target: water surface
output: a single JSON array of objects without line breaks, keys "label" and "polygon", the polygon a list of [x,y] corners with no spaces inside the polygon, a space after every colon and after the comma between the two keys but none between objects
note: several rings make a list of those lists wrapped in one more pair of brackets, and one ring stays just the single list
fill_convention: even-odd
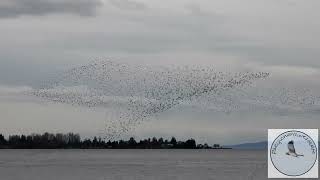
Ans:
[{"label": "water surface", "polygon": [[257,180],[262,179],[267,179],[267,156],[265,151],[249,151],[243,150],[239,151],[233,150],[0,150],[0,172],[1,180],[191,180],[198,179],[200,180],[213,179],[221,180],[226,179],[253,179]]}]

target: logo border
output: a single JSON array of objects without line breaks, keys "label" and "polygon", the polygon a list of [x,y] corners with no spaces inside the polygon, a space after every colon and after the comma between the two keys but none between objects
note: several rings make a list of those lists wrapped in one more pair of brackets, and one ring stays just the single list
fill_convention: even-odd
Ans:
[{"label": "logo border", "polygon": [[[273,166],[277,171],[284,175],[291,177],[298,177],[304,175],[310,171],[311,170],[312,170],[317,161],[318,157],[318,144],[315,143],[313,139],[314,138],[312,138],[307,134],[301,131],[295,130],[290,130],[286,131],[277,136],[273,141],[270,147],[270,152],[269,156]],[[274,144],[277,139],[282,135],[286,133],[288,133],[289,132],[298,132],[303,134],[310,138],[312,141],[316,146],[316,156],[315,160],[313,164],[309,170],[299,175],[289,175],[284,173],[277,168],[274,164],[273,159],[272,161],[271,151]]]}]

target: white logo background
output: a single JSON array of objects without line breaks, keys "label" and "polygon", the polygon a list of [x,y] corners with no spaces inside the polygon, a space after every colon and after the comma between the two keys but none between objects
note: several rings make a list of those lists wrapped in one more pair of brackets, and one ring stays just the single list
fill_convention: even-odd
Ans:
[{"label": "white logo background", "polygon": [[[269,129],[268,132],[268,177],[271,178],[318,178],[318,129]],[[298,153],[304,156],[296,157],[285,155],[288,151],[288,142],[293,140],[297,155]],[[306,137],[313,140],[312,142],[308,143],[305,139],[300,136],[307,135]],[[313,153],[310,145],[316,145],[316,153]]]}]

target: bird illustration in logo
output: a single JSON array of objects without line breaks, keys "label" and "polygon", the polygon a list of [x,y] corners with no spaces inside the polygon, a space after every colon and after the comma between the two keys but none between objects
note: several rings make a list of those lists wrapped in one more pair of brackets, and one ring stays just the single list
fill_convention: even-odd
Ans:
[{"label": "bird illustration in logo", "polygon": [[294,141],[292,140],[288,142],[288,146],[289,152],[286,153],[286,155],[292,156],[294,157],[305,156],[301,154],[297,154],[294,146]]}]

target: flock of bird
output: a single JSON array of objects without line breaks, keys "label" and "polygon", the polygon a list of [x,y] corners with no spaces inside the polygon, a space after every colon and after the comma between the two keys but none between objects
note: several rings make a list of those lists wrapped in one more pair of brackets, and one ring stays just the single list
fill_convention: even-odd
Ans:
[{"label": "flock of bird", "polygon": [[47,82],[41,87],[33,90],[31,95],[50,101],[92,108],[99,107],[104,107],[109,109],[110,116],[107,118],[106,129],[107,138],[111,139],[116,138],[129,131],[133,130],[138,125],[153,116],[172,109],[180,105],[192,105],[196,104],[203,107],[212,108],[213,110],[232,111],[240,108],[244,98],[251,102],[268,104],[275,101],[280,104],[296,103],[302,105],[311,105],[315,103],[315,98],[290,99],[289,91],[284,91],[279,94],[280,98],[270,99],[270,95],[266,96],[259,94],[252,96],[245,90],[256,80],[268,78],[270,74],[265,72],[252,72],[230,73],[217,72],[213,67],[195,67],[183,66],[167,67],[127,64],[108,61],[95,61],[87,65],[71,69],[62,74],[53,81]]}]

